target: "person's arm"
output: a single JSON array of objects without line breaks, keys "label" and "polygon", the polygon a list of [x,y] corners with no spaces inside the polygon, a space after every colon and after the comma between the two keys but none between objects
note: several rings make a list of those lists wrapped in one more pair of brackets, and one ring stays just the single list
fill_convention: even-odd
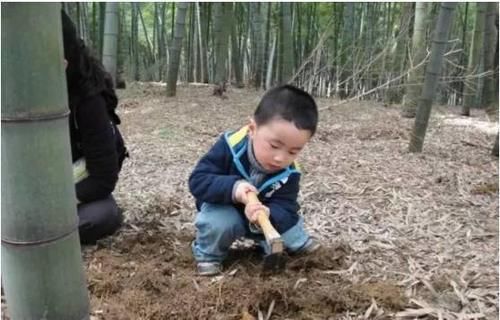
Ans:
[{"label": "person's arm", "polygon": [[233,185],[242,178],[237,175],[229,175],[227,165],[231,163],[229,147],[222,135],[210,150],[199,161],[195,167],[189,178],[189,188],[192,194],[198,201],[211,203],[226,204],[233,204]]},{"label": "person's arm", "polygon": [[299,206],[297,200],[299,190],[300,174],[295,173],[290,175],[287,182],[279,189],[275,191],[269,199],[261,198],[265,206],[269,207],[270,213],[270,221],[279,233],[283,233],[297,223],[299,217],[298,214]]},{"label": "person's arm", "polygon": [[80,202],[88,202],[104,198],[111,194],[115,187],[118,177],[118,160],[113,129],[107,111],[104,99],[100,95],[84,100],[77,108],[76,115],[76,119],[81,139],[81,146],[88,174],[88,177],[82,180],[76,184],[76,193],[77,197]]}]

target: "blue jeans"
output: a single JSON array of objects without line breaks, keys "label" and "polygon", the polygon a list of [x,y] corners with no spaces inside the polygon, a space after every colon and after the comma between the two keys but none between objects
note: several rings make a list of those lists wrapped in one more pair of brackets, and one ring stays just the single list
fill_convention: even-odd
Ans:
[{"label": "blue jeans", "polygon": [[[270,253],[270,249],[265,240],[263,234],[250,232],[248,220],[232,205],[223,205],[207,203],[203,203],[197,215],[195,223],[197,231],[196,240],[192,245],[192,249],[194,257],[198,262],[205,261],[222,262],[225,258],[232,243],[239,238],[246,237],[255,240],[262,246],[266,253]],[[281,235],[283,241],[286,249],[290,252],[294,252],[300,250],[306,243],[309,237],[303,226],[303,220],[300,216],[298,223]]]}]

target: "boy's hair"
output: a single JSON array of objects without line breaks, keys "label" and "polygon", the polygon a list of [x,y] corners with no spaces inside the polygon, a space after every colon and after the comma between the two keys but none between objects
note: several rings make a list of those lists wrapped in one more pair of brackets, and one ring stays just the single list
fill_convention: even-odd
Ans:
[{"label": "boy's hair", "polygon": [[274,119],[279,118],[293,123],[298,129],[310,131],[312,137],[317,129],[318,116],[318,112],[316,104],[313,98],[306,92],[300,89],[290,85],[282,85],[269,90],[262,98],[254,114],[254,118],[257,125],[263,125]]}]

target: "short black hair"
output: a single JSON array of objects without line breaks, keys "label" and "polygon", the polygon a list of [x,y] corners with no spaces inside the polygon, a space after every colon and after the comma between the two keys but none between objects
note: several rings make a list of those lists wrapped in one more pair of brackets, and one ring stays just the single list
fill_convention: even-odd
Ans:
[{"label": "short black hair", "polygon": [[254,114],[254,119],[257,125],[263,125],[276,118],[280,118],[284,120],[292,122],[298,129],[310,131],[312,137],[317,129],[318,115],[317,105],[311,95],[300,89],[291,85],[282,85],[269,90],[262,98]]}]

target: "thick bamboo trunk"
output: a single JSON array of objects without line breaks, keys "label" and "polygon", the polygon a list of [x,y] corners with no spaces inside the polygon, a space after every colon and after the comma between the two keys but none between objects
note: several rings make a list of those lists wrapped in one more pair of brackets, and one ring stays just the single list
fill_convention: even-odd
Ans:
[{"label": "thick bamboo trunk", "polygon": [[421,152],[429,119],[433,101],[435,95],[438,79],[441,73],[443,57],[445,51],[454,10],[456,3],[447,2],[443,2],[440,9],[436,28],[431,50],[430,60],[427,66],[422,94],[418,103],[417,112],[409,147],[409,152]]},{"label": "thick bamboo trunk", "polygon": [[182,47],[182,43],[184,35],[185,23],[186,12],[188,7],[188,3],[183,3],[179,2],[177,5],[177,13],[176,18],[175,33],[174,38],[172,42],[171,49],[170,60],[167,77],[167,83],[166,92],[167,96],[175,96],[176,92],[176,85],[178,74],[180,62],[180,56]]},{"label": "thick bamboo trunk", "polygon": [[254,60],[252,76],[255,88],[258,89],[261,87],[262,79],[262,71],[264,48],[264,36],[262,31],[263,23],[262,15],[263,9],[263,4],[254,2],[250,4],[252,14],[252,18],[251,22],[253,34],[253,50]]},{"label": "thick bamboo trunk", "polygon": [[68,114],[66,84],[64,76],[60,4],[8,3],[2,5],[1,20],[1,38],[3,46],[1,53],[2,124],[1,141],[1,174],[2,191],[1,195],[2,281],[7,303],[8,312],[11,319],[89,319],[89,306],[79,242],[75,192],[73,181],[68,125]]},{"label": "thick bamboo trunk", "polygon": [[113,82],[116,86],[117,66],[118,38],[119,14],[119,2],[109,2],[106,6],[105,22],[104,33],[103,50],[102,57],[102,62],[107,72],[112,76]]},{"label": "thick bamboo trunk", "polygon": [[235,83],[236,87],[241,88],[244,86],[243,83],[241,63],[242,61],[241,57],[241,53],[239,45],[239,37],[237,28],[236,28],[238,21],[237,22],[238,3],[234,3],[232,11],[233,12],[232,17],[232,25],[234,26],[231,30],[231,44],[232,52],[231,50],[232,67],[234,71],[234,75]]},{"label": "thick bamboo trunk", "polygon": [[483,104],[486,108],[495,110],[496,114],[498,111],[498,86],[496,86],[498,75],[498,69],[495,74],[495,66],[494,59],[495,61],[496,48],[498,44],[498,32],[494,22],[498,16],[498,3],[492,2],[487,4],[485,24],[484,39],[483,43],[484,51],[484,71],[492,71],[492,74],[485,78],[483,89]]},{"label": "thick bamboo trunk", "polygon": [[[425,30],[425,23],[428,3],[422,2],[416,2],[414,26],[412,41],[412,49],[411,53],[412,57],[413,65],[417,65],[426,57]],[[418,100],[422,87],[421,83],[424,73],[425,67],[422,66],[409,72],[408,84],[406,88],[406,95],[403,103],[402,116],[408,118],[415,118]]]},{"label": "thick bamboo trunk", "polygon": [[202,82],[208,83],[210,79],[209,69],[208,50],[208,42],[210,34],[209,30],[210,18],[210,9],[211,3],[200,3],[200,17],[201,33],[200,31],[201,39],[201,44],[200,48],[204,49],[201,54],[201,61],[203,61],[202,68],[203,72],[202,73]]},{"label": "thick bamboo trunk", "polygon": [[138,24],[138,12],[137,8],[138,4],[136,3],[131,3],[132,8],[131,17],[131,21],[132,45],[133,56],[132,60],[133,66],[133,78],[136,82],[140,79],[139,66],[139,57]]},{"label": "thick bamboo trunk", "polygon": [[104,2],[100,2],[99,5],[99,37],[98,56],[101,62],[102,60],[103,45],[104,37],[104,31],[105,17],[106,3]]},{"label": "thick bamboo trunk", "polygon": [[293,55],[292,31],[291,12],[291,3],[287,2],[281,3],[282,21],[282,49],[281,58],[282,74],[281,83],[286,83],[290,80],[293,75],[294,68]]},{"label": "thick bamboo trunk", "polygon": [[499,156],[499,134],[497,133],[494,145],[492,149],[492,155],[498,158]]},{"label": "thick bamboo trunk", "polygon": [[[476,3],[476,9],[474,30],[467,70],[467,77],[478,73],[481,62],[481,52],[483,44],[484,22],[485,11],[486,3]],[[476,105],[476,99],[479,94],[478,91],[478,79],[466,79],[466,82],[464,92],[464,101],[462,107],[461,114],[465,116],[470,116],[470,108],[477,106]]]},{"label": "thick bamboo trunk", "polygon": [[231,27],[227,19],[226,9],[229,4],[227,3],[215,3],[214,12],[214,25],[213,29],[214,41],[214,48],[216,57],[215,64],[215,70],[214,83],[222,88],[227,80],[227,72],[226,63],[228,56],[228,33]]},{"label": "thick bamboo trunk", "polygon": [[265,88],[266,90],[271,88],[272,82],[272,75],[274,58],[277,39],[277,35],[274,35],[273,41],[269,55],[269,59],[268,59],[266,75]]}]

